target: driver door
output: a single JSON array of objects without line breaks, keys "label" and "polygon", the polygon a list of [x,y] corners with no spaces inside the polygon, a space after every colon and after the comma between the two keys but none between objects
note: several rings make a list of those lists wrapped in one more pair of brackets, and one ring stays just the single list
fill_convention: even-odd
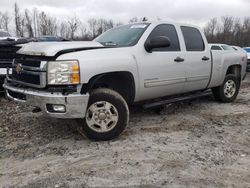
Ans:
[{"label": "driver door", "polygon": [[141,90],[140,95],[142,99],[147,100],[145,99],[156,98],[181,93],[183,90],[186,78],[185,73],[184,59],[183,59],[179,41],[176,29],[174,25],[166,24],[162,24],[155,27],[149,36],[147,41],[155,37],[168,37],[170,41],[170,47],[158,48],[152,49],[152,52],[147,52],[144,48],[140,61],[140,65],[141,83]]}]

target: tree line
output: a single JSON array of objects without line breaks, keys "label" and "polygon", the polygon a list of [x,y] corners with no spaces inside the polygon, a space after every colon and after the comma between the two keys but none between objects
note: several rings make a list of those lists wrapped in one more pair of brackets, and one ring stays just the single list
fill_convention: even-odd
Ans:
[{"label": "tree line", "polygon": [[[120,25],[125,24],[121,22],[116,22],[111,19],[98,18],[100,19],[92,18],[88,19],[87,22],[84,22],[77,17],[72,17],[65,20],[59,20],[55,17],[51,16],[43,11],[39,11],[39,10],[35,8],[31,10],[27,9],[21,10],[16,2],[12,13],[8,12],[0,12],[0,29],[5,29],[3,30],[9,31],[12,27],[15,31],[16,36],[21,37],[36,37],[46,35],[51,35],[60,36],[67,39],[76,40],[91,40],[107,30]],[[250,17],[246,17],[242,19],[229,16],[224,16],[220,18],[213,18],[207,22],[204,28],[205,35],[210,43],[223,43],[231,45],[246,46],[250,46]],[[131,23],[143,21],[148,21],[144,18],[133,17],[127,22]]]},{"label": "tree line", "polygon": [[217,18],[213,18],[209,20],[204,29],[205,34],[207,38],[210,43],[223,43],[231,45],[235,45],[243,47],[246,46],[250,46],[250,17],[245,17],[244,19],[236,18],[235,18],[231,16],[224,16],[219,19]]},{"label": "tree line", "polygon": [[[35,8],[31,10],[27,9],[21,10],[16,2],[14,5],[13,12],[11,13],[7,11],[5,12],[0,12],[0,28],[9,32],[12,26],[12,30],[14,30],[17,37],[28,37],[32,38],[47,35],[60,36],[66,39],[77,40],[91,40],[99,35],[104,32],[112,28],[124,24],[121,22],[116,22],[111,19],[98,18],[100,19],[92,18],[88,19],[86,23],[81,20],[75,16],[71,17],[66,20],[60,20],[55,17],[51,16],[43,11],[39,11],[39,10]],[[135,22],[141,21],[146,18],[140,18],[134,17],[129,20],[130,23]]]}]

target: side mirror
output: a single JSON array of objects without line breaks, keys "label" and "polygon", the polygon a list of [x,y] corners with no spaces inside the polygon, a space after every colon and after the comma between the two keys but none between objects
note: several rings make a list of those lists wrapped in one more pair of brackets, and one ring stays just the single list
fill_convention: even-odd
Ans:
[{"label": "side mirror", "polygon": [[144,46],[147,52],[152,52],[153,49],[158,48],[163,48],[168,47],[172,44],[171,43],[168,37],[162,36],[159,36],[155,37],[151,39],[149,39],[146,41]]}]

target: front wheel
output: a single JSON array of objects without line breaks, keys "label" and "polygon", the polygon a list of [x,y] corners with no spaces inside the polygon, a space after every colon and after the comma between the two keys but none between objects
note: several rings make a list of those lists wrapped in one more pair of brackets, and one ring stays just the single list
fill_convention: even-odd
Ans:
[{"label": "front wheel", "polygon": [[214,96],[216,100],[227,103],[232,102],[235,100],[239,92],[240,86],[240,78],[239,78],[232,74],[228,74],[230,75],[226,75],[225,79],[222,85],[218,87],[212,89],[213,93]]},{"label": "front wheel", "polygon": [[129,116],[129,111],[128,106],[126,102],[120,94],[113,90],[105,88],[95,89],[90,95],[90,99],[86,113],[85,118],[80,121],[80,123],[82,126],[84,134],[91,140],[102,141],[110,140],[119,136],[123,131],[128,124]]}]

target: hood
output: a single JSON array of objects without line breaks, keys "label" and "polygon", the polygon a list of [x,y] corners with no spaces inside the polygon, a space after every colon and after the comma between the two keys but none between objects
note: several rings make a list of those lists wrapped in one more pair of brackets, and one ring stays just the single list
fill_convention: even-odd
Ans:
[{"label": "hood", "polygon": [[100,48],[104,47],[104,46],[97,42],[91,41],[80,41],[76,42],[35,42],[29,43],[23,46],[18,52],[18,54],[30,55],[39,56],[57,56],[58,54],[65,53],[73,51],[78,51],[87,49],[91,49]]}]

